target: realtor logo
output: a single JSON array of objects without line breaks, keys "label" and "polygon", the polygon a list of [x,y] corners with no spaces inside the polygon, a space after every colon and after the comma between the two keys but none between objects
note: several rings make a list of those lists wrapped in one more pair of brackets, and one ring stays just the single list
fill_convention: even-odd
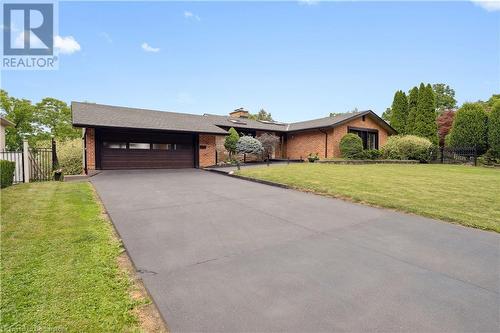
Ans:
[{"label": "realtor logo", "polygon": [[29,69],[33,70],[42,69],[56,69],[57,62],[57,58],[54,54],[55,18],[55,3],[21,3],[13,2],[3,4],[3,50],[2,69]]}]

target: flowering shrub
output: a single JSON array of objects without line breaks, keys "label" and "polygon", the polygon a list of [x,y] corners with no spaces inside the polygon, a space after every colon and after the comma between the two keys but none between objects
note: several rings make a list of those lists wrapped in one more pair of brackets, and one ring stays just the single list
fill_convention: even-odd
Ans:
[{"label": "flowering shrub", "polygon": [[381,149],[383,158],[390,159],[409,160],[430,161],[433,145],[429,139],[412,135],[398,135],[396,136],[390,136],[385,145]]}]

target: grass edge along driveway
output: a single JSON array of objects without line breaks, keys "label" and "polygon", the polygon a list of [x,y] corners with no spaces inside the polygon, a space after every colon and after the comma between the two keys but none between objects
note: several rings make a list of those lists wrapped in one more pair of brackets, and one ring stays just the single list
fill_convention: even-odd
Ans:
[{"label": "grass edge along driveway", "polygon": [[412,165],[385,164],[365,165],[341,165],[304,163],[279,166],[251,168],[243,169],[235,174],[284,184],[293,188],[382,207],[389,208],[433,218],[449,221],[467,226],[500,232],[500,170],[487,168],[456,165],[426,165],[422,164]]},{"label": "grass edge along driveway", "polygon": [[132,298],[131,292],[135,290],[132,279],[118,264],[118,258],[123,251],[120,241],[115,236],[111,225],[105,216],[91,185],[87,183],[46,182],[17,185],[1,190],[1,310],[0,331],[87,331],[126,332],[141,331],[141,326],[137,316],[139,308],[150,301],[143,298]]}]

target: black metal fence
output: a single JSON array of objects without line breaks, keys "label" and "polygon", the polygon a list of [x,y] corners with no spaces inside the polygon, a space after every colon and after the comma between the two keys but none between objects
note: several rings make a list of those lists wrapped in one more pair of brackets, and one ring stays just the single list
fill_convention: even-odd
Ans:
[{"label": "black metal fence", "polygon": [[53,179],[53,171],[52,148],[29,148],[30,168],[30,181],[49,181]]},{"label": "black metal fence", "polygon": [[433,153],[433,157],[432,159],[434,163],[449,164],[466,164],[477,165],[478,150],[474,147],[440,147]]},{"label": "black metal fence", "polygon": [[21,151],[13,151],[1,150],[0,153],[0,160],[5,160],[15,162],[15,167],[13,183],[15,184],[24,182],[24,167],[23,152]]}]

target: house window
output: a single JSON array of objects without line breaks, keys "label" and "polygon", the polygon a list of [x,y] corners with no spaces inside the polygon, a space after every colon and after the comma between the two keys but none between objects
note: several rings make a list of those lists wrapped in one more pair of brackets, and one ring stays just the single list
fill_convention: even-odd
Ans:
[{"label": "house window", "polygon": [[171,144],[157,143],[153,143],[153,149],[158,150],[170,150],[172,149],[172,145]]},{"label": "house window", "polygon": [[150,143],[129,143],[129,149],[136,149],[149,150],[150,148]]},{"label": "house window", "polygon": [[362,140],[364,149],[378,149],[378,131],[376,130],[367,129],[349,128],[348,132],[350,133],[357,134]]},{"label": "house window", "polygon": [[103,142],[103,146],[104,148],[113,149],[125,149],[127,148],[127,144],[124,142]]}]

